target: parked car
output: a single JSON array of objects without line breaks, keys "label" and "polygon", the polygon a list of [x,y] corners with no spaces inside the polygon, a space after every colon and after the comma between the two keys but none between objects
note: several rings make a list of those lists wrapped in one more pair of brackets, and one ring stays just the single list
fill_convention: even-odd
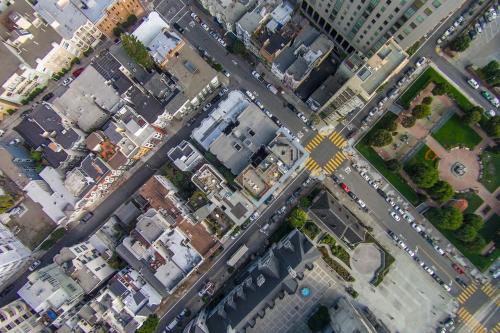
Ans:
[{"label": "parked car", "polygon": [[84,70],[85,69],[83,66],[82,68],[76,69],[76,70],[72,72],[73,77],[77,78]]},{"label": "parked car", "polygon": [[252,101],[255,100],[256,97],[253,95],[253,93],[248,90],[246,90],[245,93]]},{"label": "parked car", "polygon": [[205,31],[209,31],[210,29],[207,24],[206,25],[203,21],[201,24],[201,25]]},{"label": "parked car", "polygon": [[369,113],[369,116],[374,116],[378,110],[378,107],[376,106],[372,108]]},{"label": "parked car", "polygon": [[477,33],[476,30],[472,29],[468,32],[470,38],[473,40],[477,37]]},{"label": "parked car", "polygon": [[267,87],[273,94],[277,94],[278,93],[278,89],[271,84],[269,83],[268,82]]},{"label": "parked car", "polygon": [[260,79],[260,75],[257,71],[253,70],[251,73],[254,78],[259,79]]},{"label": "parked car", "polygon": [[255,104],[262,110],[264,109],[264,106],[260,100],[255,100]]},{"label": "parked car", "polygon": [[42,97],[42,101],[48,102],[46,101],[48,101],[55,96],[54,95],[52,92],[50,92],[46,94]]},{"label": "parked car", "polygon": [[36,260],[29,266],[28,270],[29,268],[29,271],[33,272],[41,263],[41,261],[40,260]]},{"label": "parked car", "polygon": [[366,206],[365,202],[360,199],[357,200],[358,205],[362,208],[365,208]]},{"label": "parked car", "polygon": [[343,190],[348,193],[350,192],[350,189],[349,188],[345,183],[341,183],[340,185]]},{"label": "parked car", "polygon": [[445,255],[444,249],[443,251],[438,245],[435,245],[434,248],[439,254],[444,255]]},{"label": "parked car", "polygon": [[349,194],[348,195],[355,201],[359,200],[358,199],[358,197],[354,194],[355,193],[351,191],[347,193]]},{"label": "parked car", "polygon": [[74,80],[70,77],[66,78],[64,81],[63,79],[62,85],[65,86],[67,86]]},{"label": "parked car", "polygon": [[332,174],[331,177],[333,181],[337,184],[340,184],[341,182],[341,181],[336,175]]},{"label": "parked car", "polygon": [[88,212],[82,217],[81,221],[84,223],[88,222],[93,216],[94,214],[92,212]]},{"label": "parked car", "polygon": [[203,111],[206,111],[212,106],[211,103],[206,103],[208,104],[205,104],[204,108],[203,106]]},{"label": "parked car", "polygon": [[392,210],[390,214],[391,216],[394,220],[399,221],[401,220],[400,216],[395,212],[393,211]]},{"label": "parked car", "polygon": [[377,189],[377,193],[383,197],[385,199],[388,197],[386,193],[381,189],[379,189],[381,188]]},{"label": "parked car", "polygon": [[297,115],[299,118],[300,119],[305,123],[309,122],[308,121],[304,114],[300,112],[298,112]]},{"label": "parked car", "polygon": [[459,274],[461,274],[461,275],[465,273],[464,269],[459,264],[453,263],[452,266],[455,271]]},{"label": "parked car", "polygon": [[181,33],[185,32],[184,31],[184,30],[176,21],[173,25],[173,27]]}]

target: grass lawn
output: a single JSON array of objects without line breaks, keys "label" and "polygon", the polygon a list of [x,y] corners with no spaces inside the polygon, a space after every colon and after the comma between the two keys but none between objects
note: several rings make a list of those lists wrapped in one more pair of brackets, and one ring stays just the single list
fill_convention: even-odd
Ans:
[{"label": "grass lawn", "polygon": [[468,192],[470,193],[459,193],[455,194],[453,198],[456,199],[466,199],[468,203],[468,207],[467,208],[464,212],[466,214],[470,213],[474,213],[481,205],[484,201],[480,196],[473,192]]},{"label": "grass lawn", "polygon": [[387,112],[380,120],[365,136],[356,146],[356,148],[382,175],[410,202],[415,206],[421,203],[421,202],[416,193],[412,188],[399,173],[392,172],[386,168],[385,162],[376,152],[372,147],[367,144],[367,138],[371,132],[381,127],[384,122],[391,121],[397,117],[396,115],[391,112]]},{"label": "grass lawn", "polygon": [[483,166],[483,175],[481,179],[481,183],[485,186],[488,191],[492,193],[500,186],[500,176],[497,174],[500,173],[500,153],[496,153],[485,150],[481,155]]},{"label": "grass lawn", "polygon": [[[430,82],[441,83],[448,83],[448,81],[432,68],[430,67],[424,71],[404,93],[400,97],[397,102],[406,109],[408,109],[412,100],[424,89],[425,89]],[[450,85],[449,92],[448,96],[455,101],[460,108],[464,111],[471,109],[473,105],[461,92],[454,87]]]},{"label": "grass lawn", "polygon": [[444,148],[449,149],[462,145],[472,149],[482,141],[481,137],[469,126],[463,122],[458,115],[454,114],[436,133],[431,134]]},{"label": "grass lawn", "polygon": [[[470,251],[467,247],[465,247],[461,241],[454,236],[454,231],[444,230],[438,227],[438,229],[451,243],[481,271],[484,272],[500,255],[500,250],[497,248],[490,256],[486,257],[478,253]],[[495,221],[491,221],[496,217],[494,216],[491,218],[486,223],[482,230],[481,228],[480,234],[488,241],[494,240],[491,238],[497,237],[498,239],[498,235],[490,234],[492,229],[498,231],[498,223],[500,223],[497,216]],[[430,219],[428,220],[437,227],[436,223]]]},{"label": "grass lawn", "polygon": [[407,164],[412,164],[418,162],[423,162],[427,164],[429,164],[434,167],[436,167],[439,162],[439,158],[428,146],[424,144],[413,156],[410,160],[408,160]]}]

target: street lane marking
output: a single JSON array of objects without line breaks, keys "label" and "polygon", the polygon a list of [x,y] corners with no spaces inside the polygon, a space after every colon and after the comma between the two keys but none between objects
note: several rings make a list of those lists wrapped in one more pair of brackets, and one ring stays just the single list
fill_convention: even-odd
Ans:
[{"label": "street lane marking", "polygon": [[331,158],[323,168],[324,168],[324,170],[330,174],[334,172],[342,163],[345,159],[345,155],[340,152],[337,152],[335,156]]},{"label": "street lane marking", "polygon": [[306,146],[305,149],[306,151],[310,152],[323,141],[324,137],[323,135],[318,133]]},{"label": "street lane marking", "polygon": [[319,167],[319,166],[315,160],[309,157],[309,158],[306,162],[305,167],[307,170],[312,171]]},{"label": "street lane marking", "polygon": [[489,297],[491,298],[495,293],[496,292],[496,288],[489,282],[481,288],[481,291]]},{"label": "street lane marking", "polygon": [[500,323],[497,323],[495,327],[491,330],[492,333],[496,333],[500,332]]},{"label": "street lane marking", "polygon": [[346,141],[342,136],[343,135],[339,132],[334,131],[332,134],[330,134],[329,138],[332,143],[338,147],[342,147],[345,145]]},{"label": "street lane marking", "polygon": [[459,318],[460,318],[464,325],[471,329],[471,331],[479,333],[485,333],[487,330],[479,321],[464,308],[463,307],[459,309],[458,314]]},{"label": "street lane marking", "polygon": [[462,304],[464,303],[474,294],[478,287],[476,284],[472,284],[468,286],[457,298],[460,304]]}]

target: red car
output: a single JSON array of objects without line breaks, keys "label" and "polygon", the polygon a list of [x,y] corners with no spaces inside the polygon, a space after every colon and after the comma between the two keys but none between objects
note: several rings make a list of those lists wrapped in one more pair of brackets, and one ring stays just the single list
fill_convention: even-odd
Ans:
[{"label": "red car", "polygon": [[84,67],[77,69],[72,73],[73,77],[77,78],[83,71],[84,69]]},{"label": "red car", "polygon": [[349,193],[350,191],[349,187],[344,183],[341,183],[340,185],[345,192]]},{"label": "red car", "polygon": [[464,274],[464,269],[459,265],[455,263],[453,263],[452,266],[455,271],[459,274]]}]

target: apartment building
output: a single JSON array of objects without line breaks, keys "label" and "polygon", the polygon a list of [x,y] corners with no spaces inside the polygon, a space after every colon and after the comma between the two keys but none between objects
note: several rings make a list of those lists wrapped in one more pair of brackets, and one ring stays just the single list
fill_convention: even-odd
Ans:
[{"label": "apartment building", "polygon": [[6,282],[19,268],[21,266],[27,263],[30,259],[31,251],[21,243],[7,227],[0,223],[0,286]]},{"label": "apartment building", "polygon": [[210,14],[210,15],[214,16],[219,23],[224,26],[225,30],[230,31],[234,31],[235,27],[235,23],[247,12],[253,9],[258,2],[257,0],[228,1],[212,0],[201,0],[202,5]]},{"label": "apartment building", "polygon": [[340,0],[327,0],[323,1],[309,0],[303,0],[300,6],[303,13],[318,27],[333,39],[339,47],[348,52],[358,51],[367,56],[371,56],[384,45],[386,41],[392,37],[405,51],[433,31],[441,22],[460,7],[466,1],[462,0],[373,0],[369,1],[361,0],[346,1]]},{"label": "apartment building", "polygon": [[15,300],[1,308],[0,309],[0,332],[19,333],[43,333],[50,332],[38,321],[39,317],[31,311],[27,304],[20,300]]},{"label": "apartment building", "polygon": [[51,0],[38,0],[34,6],[35,9],[39,14],[63,39],[60,43],[61,47],[66,50],[74,56],[78,57],[85,51],[91,47],[95,47],[103,36],[101,31],[97,28],[93,22],[84,15],[80,9],[80,4],[76,4],[68,0],[55,1]]},{"label": "apartment building", "polygon": [[13,142],[0,142],[0,168],[4,174],[21,188],[27,185],[30,180],[40,179],[36,169],[37,167],[33,158],[28,150],[21,143]]},{"label": "apartment building", "polygon": [[76,281],[66,275],[63,269],[54,263],[43,267],[31,273],[28,277],[28,281],[24,286],[19,289],[18,294],[23,301],[34,311],[39,314],[41,320],[46,326],[53,325],[57,327],[61,326],[65,321],[67,317],[72,316],[74,307],[81,301],[84,294],[83,290]]},{"label": "apartment building", "polygon": [[143,16],[145,12],[145,10],[140,0],[103,0],[99,1],[77,0],[71,0],[91,22],[105,35],[109,38],[113,37],[113,29],[120,23],[126,22],[129,15],[134,15],[139,18]]}]

